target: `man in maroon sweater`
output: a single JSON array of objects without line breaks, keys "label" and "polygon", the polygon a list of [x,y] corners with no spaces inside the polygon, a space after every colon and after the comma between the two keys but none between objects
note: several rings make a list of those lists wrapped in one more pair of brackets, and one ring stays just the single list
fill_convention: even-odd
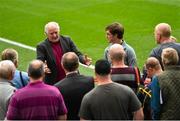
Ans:
[{"label": "man in maroon sweater", "polygon": [[81,63],[88,65],[92,64],[91,63],[91,58],[85,57],[78,49],[73,42],[69,37],[65,37],[61,35],[59,35],[60,31],[60,27],[59,27],[58,23],[54,22],[50,22],[45,25],[45,33],[47,37],[47,39],[39,44],[37,46],[37,59],[39,59],[46,63],[45,73],[46,71],[45,79],[45,83],[52,85],[54,84],[65,77],[65,73],[61,65],[61,59],[64,53],[69,52],[75,52],[79,59]]},{"label": "man in maroon sweater", "polygon": [[12,96],[8,109],[7,116],[7,120],[66,120],[66,118],[67,110],[62,96],[58,89],[53,86],[45,84],[42,80],[43,80],[44,74],[44,65],[42,61],[38,60],[34,60],[29,64],[28,71],[28,75],[30,78],[30,83],[25,87],[16,91],[14,95]]}]

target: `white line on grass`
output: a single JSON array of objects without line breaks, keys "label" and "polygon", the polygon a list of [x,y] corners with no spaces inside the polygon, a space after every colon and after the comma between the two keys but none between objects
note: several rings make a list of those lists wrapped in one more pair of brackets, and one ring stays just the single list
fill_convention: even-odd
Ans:
[{"label": "white line on grass", "polygon": [[[20,43],[7,39],[3,38],[0,37],[0,41],[10,44],[21,47],[22,48],[28,49],[34,51],[36,51],[36,48],[30,46]],[[94,65],[92,65],[88,66],[81,63],[80,64],[80,65],[87,68],[94,69]]]},{"label": "white line on grass", "polygon": [[0,37],[0,41],[10,44],[21,47],[22,48],[28,49],[34,51],[36,51],[36,48],[29,46],[28,46],[24,44],[19,43],[14,41],[3,38]]}]

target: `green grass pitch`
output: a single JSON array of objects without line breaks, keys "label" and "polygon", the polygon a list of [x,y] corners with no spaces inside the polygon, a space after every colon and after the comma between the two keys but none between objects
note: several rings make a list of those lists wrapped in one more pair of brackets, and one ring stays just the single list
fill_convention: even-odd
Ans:
[{"label": "green grass pitch", "polygon": [[[34,47],[41,41],[45,39],[44,30],[44,26],[47,22],[51,21],[55,21],[59,23],[61,27],[61,34],[70,36],[74,41],[78,47],[83,53],[87,53],[93,60],[93,64],[98,59],[102,58],[105,47],[108,45],[107,41],[105,37],[105,32],[104,30],[105,26],[113,22],[119,22],[123,24],[125,28],[124,40],[129,44],[135,49],[138,61],[138,65],[141,69],[152,48],[156,46],[154,39],[153,33],[155,25],[161,22],[165,22],[169,23],[172,27],[173,32],[171,33],[178,39],[180,39],[180,0],[0,0],[0,37],[6,38],[12,40],[29,45]],[[25,70],[29,61],[35,58],[35,53],[31,52],[27,50],[21,49],[14,47],[18,50],[20,58],[20,69]],[[0,52],[4,48],[10,47],[9,45],[3,44],[1,41],[0,48]]]}]

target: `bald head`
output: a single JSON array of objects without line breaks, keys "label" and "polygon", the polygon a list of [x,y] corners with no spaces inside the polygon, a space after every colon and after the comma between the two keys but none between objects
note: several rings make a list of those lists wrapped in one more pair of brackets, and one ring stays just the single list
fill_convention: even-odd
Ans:
[{"label": "bald head", "polygon": [[162,61],[164,65],[164,66],[173,65],[177,65],[178,61],[179,61],[179,57],[178,54],[176,50],[172,48],[166,48],[164,49],[163,50],[161,56],[162,57]]},{"label": "bald head", "polygon": [[171,26],[169,24],[165,23],[161,23],[157,25],[156,24],[155,31],[155,39],[156,39],[158,44],[162,43],[160,42],[162,41],[163,43],[163,40],[168,40],[171,36]]},{"label": "bald head", "polygon": [[149,57],[146,62],[146,69],[152,68],[153,69],[157,70],[161,69],[161,66],[158,60],[154,57]]},{"label": "bald head", "polygon": [[109,55],[111,59],[111,61],[124,61],[125,53],[123,46],[119,44],[114,44],[110,47],[109,51]]},{"label": "bald head", "polygon": [[15,69],[15,65],[11,62],[13,61],[8,60],[4,60],[0,62],[0,78],[3,79],[8,80],[12,80],[13,78],[14,73],[16,68]]},{"label": "bald head", "polygon": [[78,69],[79,65],[79,59],[77,55],[73,52],[68,52],[64,54],[62,58],[62,61],[61,62],[64,69],[69,72],[76,71]]},{"label": "bald head", "polygon": [[155,31],[156,29],[159,33],[160,34],[164,37],[170,37],[171,35],[171,26],[169,24],[165,23],[161,23],[159,24],[155,27]]},{"label": "bald head", "polygon": [[28,69],[28,76],[35,80],[43,77],[44,75],[44,63],[42,61],[38,60],[34,60],[30,62]]}]

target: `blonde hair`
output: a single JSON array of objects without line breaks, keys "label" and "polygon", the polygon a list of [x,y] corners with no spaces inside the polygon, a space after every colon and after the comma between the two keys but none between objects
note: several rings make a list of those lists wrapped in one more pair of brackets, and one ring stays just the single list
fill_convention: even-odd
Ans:
[{"label": "blonde hair", "polygon": [[167,49],[163,49],[161,56],[162,58],[162,62],[165,66],[168,65],[176,65],[178,63],[179,59],[179,58],[178,54],[176,50],[172,48],[165,48]]},{"label": "blonde hair", "polygon": [[18,61],[18,54],[16,50],[11,48],[8,48],[4,50],[1,54],[1,60],[10,60],[16,65]]}]

